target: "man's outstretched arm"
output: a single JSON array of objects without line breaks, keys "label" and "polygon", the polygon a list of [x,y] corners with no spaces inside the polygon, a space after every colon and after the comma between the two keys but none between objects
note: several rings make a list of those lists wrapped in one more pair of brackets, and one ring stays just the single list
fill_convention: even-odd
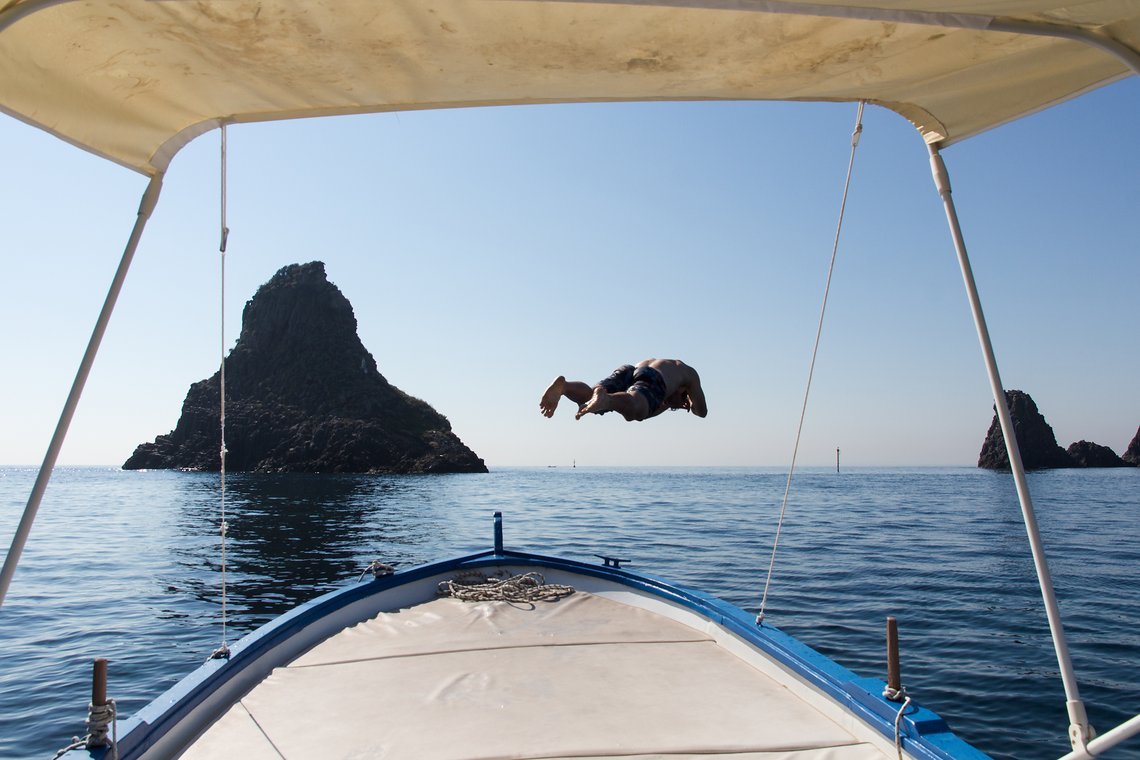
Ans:
[{"label": "man's outstretched arm", "polygon": [[701,418],[707,417],[707,404],[699,378],[694,371],[694,376],[692,381],[688,388],[689,407],[689,411]]}]

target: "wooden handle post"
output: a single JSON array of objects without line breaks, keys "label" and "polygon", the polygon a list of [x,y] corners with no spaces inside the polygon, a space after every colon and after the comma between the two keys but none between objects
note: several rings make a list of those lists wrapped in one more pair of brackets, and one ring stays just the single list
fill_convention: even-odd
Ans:
[{"label": "wooden handle post", "polygon": [[886,620],[887,650],[888,671],[887,682],[888,690],[894,694],[902,691],[901,679],[897,620],[889,615]]},{"label": "wooden handle post", "polygon": [[92,683],[92,693],[91,702],[93,706],[100,707],[107,704],[107,682],[108,660],[104,658],[96,658],[94,661]]}]

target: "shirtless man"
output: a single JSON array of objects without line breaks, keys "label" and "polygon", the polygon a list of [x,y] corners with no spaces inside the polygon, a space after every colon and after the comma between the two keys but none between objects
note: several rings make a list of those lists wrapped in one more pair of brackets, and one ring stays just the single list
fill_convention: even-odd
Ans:
[{"label": "shirtless man", "polygon": [[607,378],[592,387],[580,381],[567,381],[563,375],[556,378],[544,393],[540,401],[541,414],[552,418],[562,396],[579,405],[576,420],[589,413],[603,414],[608,411],[616,411],[628,421],[640,421],[656,416],[669,409],[685,409],[703,418],[707,415],[707,407],[697,371],[677,359],[646,359],[635,366],[627,365],[620,367]]}]

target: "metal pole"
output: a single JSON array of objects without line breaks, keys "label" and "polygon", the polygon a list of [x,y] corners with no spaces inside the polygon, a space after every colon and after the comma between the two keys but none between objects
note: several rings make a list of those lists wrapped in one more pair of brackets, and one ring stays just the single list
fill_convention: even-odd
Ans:
[{"label": "metal pole", "polygon": [[893,696],[887,698],[903,701],[902,688],[897,621],[895,617],[889,615],[886,619],[886,638],[888,671],[887,684],[887,689]]},{"label": "metal pole", "polygon": [[91,704],[97,707],[101,707],[107,704],[107,682],[108,660],[104,658],[96,658],[93,663],[92,690]]},{"label": "metal pole", "polygon": [[0,573],[0,607],[2,605],[63,443],[110,318],[146,223],[154,209],[161,189],[163,173],[152,176],[142,198],[134,227],[102,308],[35,482],[25,509]]},{"label": "metal pole", "polygon": [[1070,721],[1069,734],[1073,749],[1083,748],[1089,740],[1090,733],[1085,708],[1080,698],[1075,674],[1069,653],[1058,606],[1028,487],[1026,476],[992,346],[953,200],[948,172],[936,145],[929,145],[929,152],[934,181],[943,202],[980,343],[1011,468],[1032,553],[1066,696],[1066,705]]},{"label": "metal pole", "polygon": [[1140,735],[1140,714],[1104,734],[1089,741],[1087,747],[1074,751],[1064,756],[1059,760],[1087,760],[1091,757],[1095,757],[1131,738]]}]

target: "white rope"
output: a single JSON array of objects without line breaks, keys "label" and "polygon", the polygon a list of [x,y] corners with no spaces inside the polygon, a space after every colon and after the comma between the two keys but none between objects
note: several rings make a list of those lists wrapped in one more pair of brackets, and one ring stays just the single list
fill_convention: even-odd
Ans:
[{"label": "white rope", "polygon": [[227,158],[226,125],[222,124],[220,128],[221,153],[220,158],[221,169],[220,186],[220,223],[221,229],[220,254],[220,359],[219,386],[220,424],[220,497],[221,589],[221,646],[211,654],[211,659],[226,658],[230,655],[227,643],[227,632],[228,612],[227,608],[226,549],[226,540],[228,529],[226,517],[226,490],[225,486],[226,466],[225,408],[225,255],[229,230],[226,223],[227,193]]},{"label": "white rope", "polygon": [[895,717],[894,724],[894,735],[896,752],[899,760],[903,760],[901,734],[900,725],[902,717],[911,702],[911,698],[905,695],[905,689],[898,693],[905,698]]},{"label": "white rope", "polygon": [[86,744],[85,740],[81,740],[77,738],[72,737],[76,739],[69,745],[60,749],[53,757],[52,760],[57,760],[73,750],[84,748]]},{"label": "white rope", "polygon": [[370,573],[376,578],[384,577],[394,574],[395,570],[395,566],[384,563],[379,560],[373,560],[364,570],[358,579],[358,583],[363,580],[364,576]]},{"label": "white rope", "polygon": [[440,582],[438,586],[438,594],[445,596],[449,596],[465,601],[505,601],[515,603],[531,603],[539,601],[554,601],[574,593],[575,589],[571,586],[556,584],[547,584],[541,574],[534,572],[502,578],[485,576],[480,573],[461,574],[454,579]]},{"label": "white rope", "polygon": [[[82,749],[92,750],[109,746],[109,751],[106,756],[110,760],[117,760],[117,715],[115,701],[109,698],[106,704],[99,706],[89,703],[88,716],[85,722],[89,733],[83,738],[73,737],[71,744],[61,749],[53,756],[52,760],[57,760],[73,750]],[[111,729],[111,741],[107,739],[109,725]]]},{"label": "white rope", "polygon": [[[101,706],[90,704],[87,722],[88,732],[86,743],[87,748],[94,748],[111,746],[111,758],[117,758],[117,719],[115,701],[109,698],[107,703]],[[109,725],[113,728],[112,739],[109,744],[107,738]]]},{"label": "white rope", "polygon": [[856,124],[851,140],[851,149],[831,258],[826,281],[805,391],[784,493],[759,613],[756,620],[759,625],[763,620],[780,536],[785,516],[788,498],[802,432],[814,369],[819,347],[832,277],[835,264],[856,151],[862,131],[862,119],[865,102],[861,100],[858,105]]}]

